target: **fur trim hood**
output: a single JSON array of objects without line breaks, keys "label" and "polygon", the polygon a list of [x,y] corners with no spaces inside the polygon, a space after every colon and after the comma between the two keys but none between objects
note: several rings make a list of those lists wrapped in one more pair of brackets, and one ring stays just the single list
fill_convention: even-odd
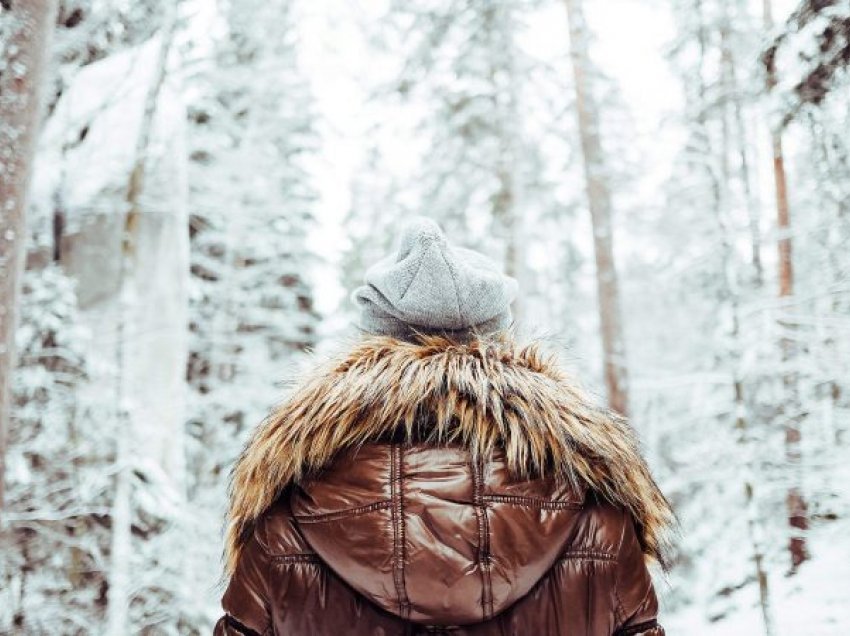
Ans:
[{"label": "fur trim hood", "polygon": [[589,488],[599,496],[627,509],[635,519],[643,553],[665,566],[669,534],[675,523],[671,507],[651,476],[631,427],[621,418],[597,406],[537,345],[519,346],[504,334],[460,344],[442,337],[422,336],[414,343],[387,337],[367,337],[308,376],[256,431],[233,468],[225,554],[227,572],[232,575],[242,547],[253,532],[256,522],[288,486],[326,466],[341,451],[394,435],[441,444],[462,444],[477,457],[485,457],[498,448],[503,449],[510,471],[521,476],[554,475],[578,489]]}]

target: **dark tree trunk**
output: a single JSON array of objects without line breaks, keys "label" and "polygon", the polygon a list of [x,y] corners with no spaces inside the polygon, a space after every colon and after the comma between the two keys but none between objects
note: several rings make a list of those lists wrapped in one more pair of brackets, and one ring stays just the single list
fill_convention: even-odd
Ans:
[{"label": "dark tree trunk", "polygon": [[[789,548],[793,572],[809,557],[805,535],[808,525],[807,504],[800,488],[801,454],[801,407],[798,394],[798,381],[793,371],[795,344],[792,338],[783,335],[780,344],[783,366],[786,370],[783,379],[786,395],[783,406],[783,413],[785,424],[785,449],[790,478],[790,483],[786,496],[786,506],[790,531]],[[777,216],[778,242],[778,261],[779,297],[788,301],[785,305],[790,304],[794,291],[794,278],[790,229],[790,212],[782,140],[781,127],[774,127],[771,132],[772,142],[773,168]],[[771,55],[766,66],[768,92],[777,85],[775,57]],[[763,0],[765,29],[770,30],[773,26],[772,7],[771,0]],[[785,331],[794,327],[789,324],[782,324]]]}]

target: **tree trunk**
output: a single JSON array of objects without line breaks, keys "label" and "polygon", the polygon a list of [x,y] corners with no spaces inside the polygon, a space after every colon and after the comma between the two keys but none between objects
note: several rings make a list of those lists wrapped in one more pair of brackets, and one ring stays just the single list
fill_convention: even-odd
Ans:
[{"label": "tree trunk", "polygon": [[[795,342],[784,334],[779,342],[784,370],[783,383],[787,396],[783,407],[786,460],[790,477],[790,485],[786,494],[786,507],[790,529],[789,548],[793,572],[809,557],[805,535],[808,525],[807,504],[801,490],[801,407],[798,395],[798,382],[793,370],[795,351]],[[774,182],[777,214],[779,299],[787,299],[783,306],[789,306],[794,290],[794,281],[790,227],[790,213],[782,141],[781,128],[771,126]],[[768,93],[776,86],[777,81],[773,56],[768,63],[766,80]],[[771,0],[763,0],[764,28],[769,31],[773,26],[772,7]],[[792,325],[780,324],[783,330],[791,329]]]},{"label": "tree trunk", "polygon": [[126,354],[128,339],[132,337],[132,329],[128,329],[136,313],[135,290],[131,289],[136,273],[137,249],[139,222],[142,211],[141,200],[144,189],[147,155],[152,135],[158,99],[167,71],[167,63],[176,24],[176,2],[166,14],[161,32],[161,45],[157,62],[156,74],[147,94],[136,144],[134,165],[128,179],[125,200],[124,230],[121,249],[119,313],[118,317],[116,354],[117,386],[116,468],[115,487],[111,516],[112,526],[106,632],[107,636],[121,636],[129,632],[128,625],[131,585],[130,575],[132,550],[132,458],[132,415],[136,407],[126,365],[133,362]]},{"label": "tree trunk", "polygon": [[50,49],[57,8],[57,0],[7,0],[0,16],[5,23],[7,39],[0,49],[0,122],[0,242],[0,513],[4,508],[5,461],[6,442],[11,412],[12,375],[15,367],[15,333],[22,272],[25,260],[26,234],[25,215],[29,185],[41,116],[41,94],[49,62]]},{"label": "tree trunk", "polygon": [[623,415],[628,415],[628,378],[616,267],[614,259],[611,192],[606,173],[605,159],[601,143],[599,113],[592,91],[592,69],[589,57],[589,37],[581,0],[565,0],[570,32],[570,51],[574,75],[576,106],[583,158],[587,195],[593,228],[598,300],[603,352],[605,384],[610,407]]}]

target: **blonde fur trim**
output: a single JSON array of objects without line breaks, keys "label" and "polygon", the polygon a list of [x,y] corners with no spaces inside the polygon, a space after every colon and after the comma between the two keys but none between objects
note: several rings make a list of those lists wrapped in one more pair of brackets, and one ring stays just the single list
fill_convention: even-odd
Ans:
[{"label": "blonde fur trim", "polygon": [[427,439],[437,444],[456,443],[468,447],[475,456],[488,456],[497,446],[504,449],[510,471],[518,475],[539,475],[551,473],[627,509],[633,515],[645,554],[665,565],[669,531],[675,523],[671,507],[653,479],[643,458],[634,432],[623,419],[597,405],[535,344],[521,347],[504,334],[463,344],[438,336],[423,336],[413,343],[386,337],[367,337],[344,354],[312,373],[256,431],[235,465],[232,476],[226,545],[226,570],[232,575],[241,549],[253,531],[255,522],[272,504],[287,485],[326,465],[338,452],[403,431],[408,439],[421,438],[423,420],[428,422]]}]

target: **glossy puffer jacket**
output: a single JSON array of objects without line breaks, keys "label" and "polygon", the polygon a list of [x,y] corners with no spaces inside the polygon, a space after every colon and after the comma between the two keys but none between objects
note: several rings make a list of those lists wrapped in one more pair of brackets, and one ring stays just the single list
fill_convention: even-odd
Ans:
[{"label": "glossy puffer jacket", "polygon": [[462,344],[441,338],[425,337],[414,343],[379,337],[365,339],[306,379],[254,435],[234,469],[226,551],[229,583],[222,602],[225,614],[216,625],[215,635],[341,636],[345,634],[385,636],[429,634],[567,636],[664,636],[657,619],[657,601],[647,564],[662,563],[673,515],[640,455],[632,430],[621,419],[595,406],[558,367],[535,347],[520,347],[504,336]]}]

